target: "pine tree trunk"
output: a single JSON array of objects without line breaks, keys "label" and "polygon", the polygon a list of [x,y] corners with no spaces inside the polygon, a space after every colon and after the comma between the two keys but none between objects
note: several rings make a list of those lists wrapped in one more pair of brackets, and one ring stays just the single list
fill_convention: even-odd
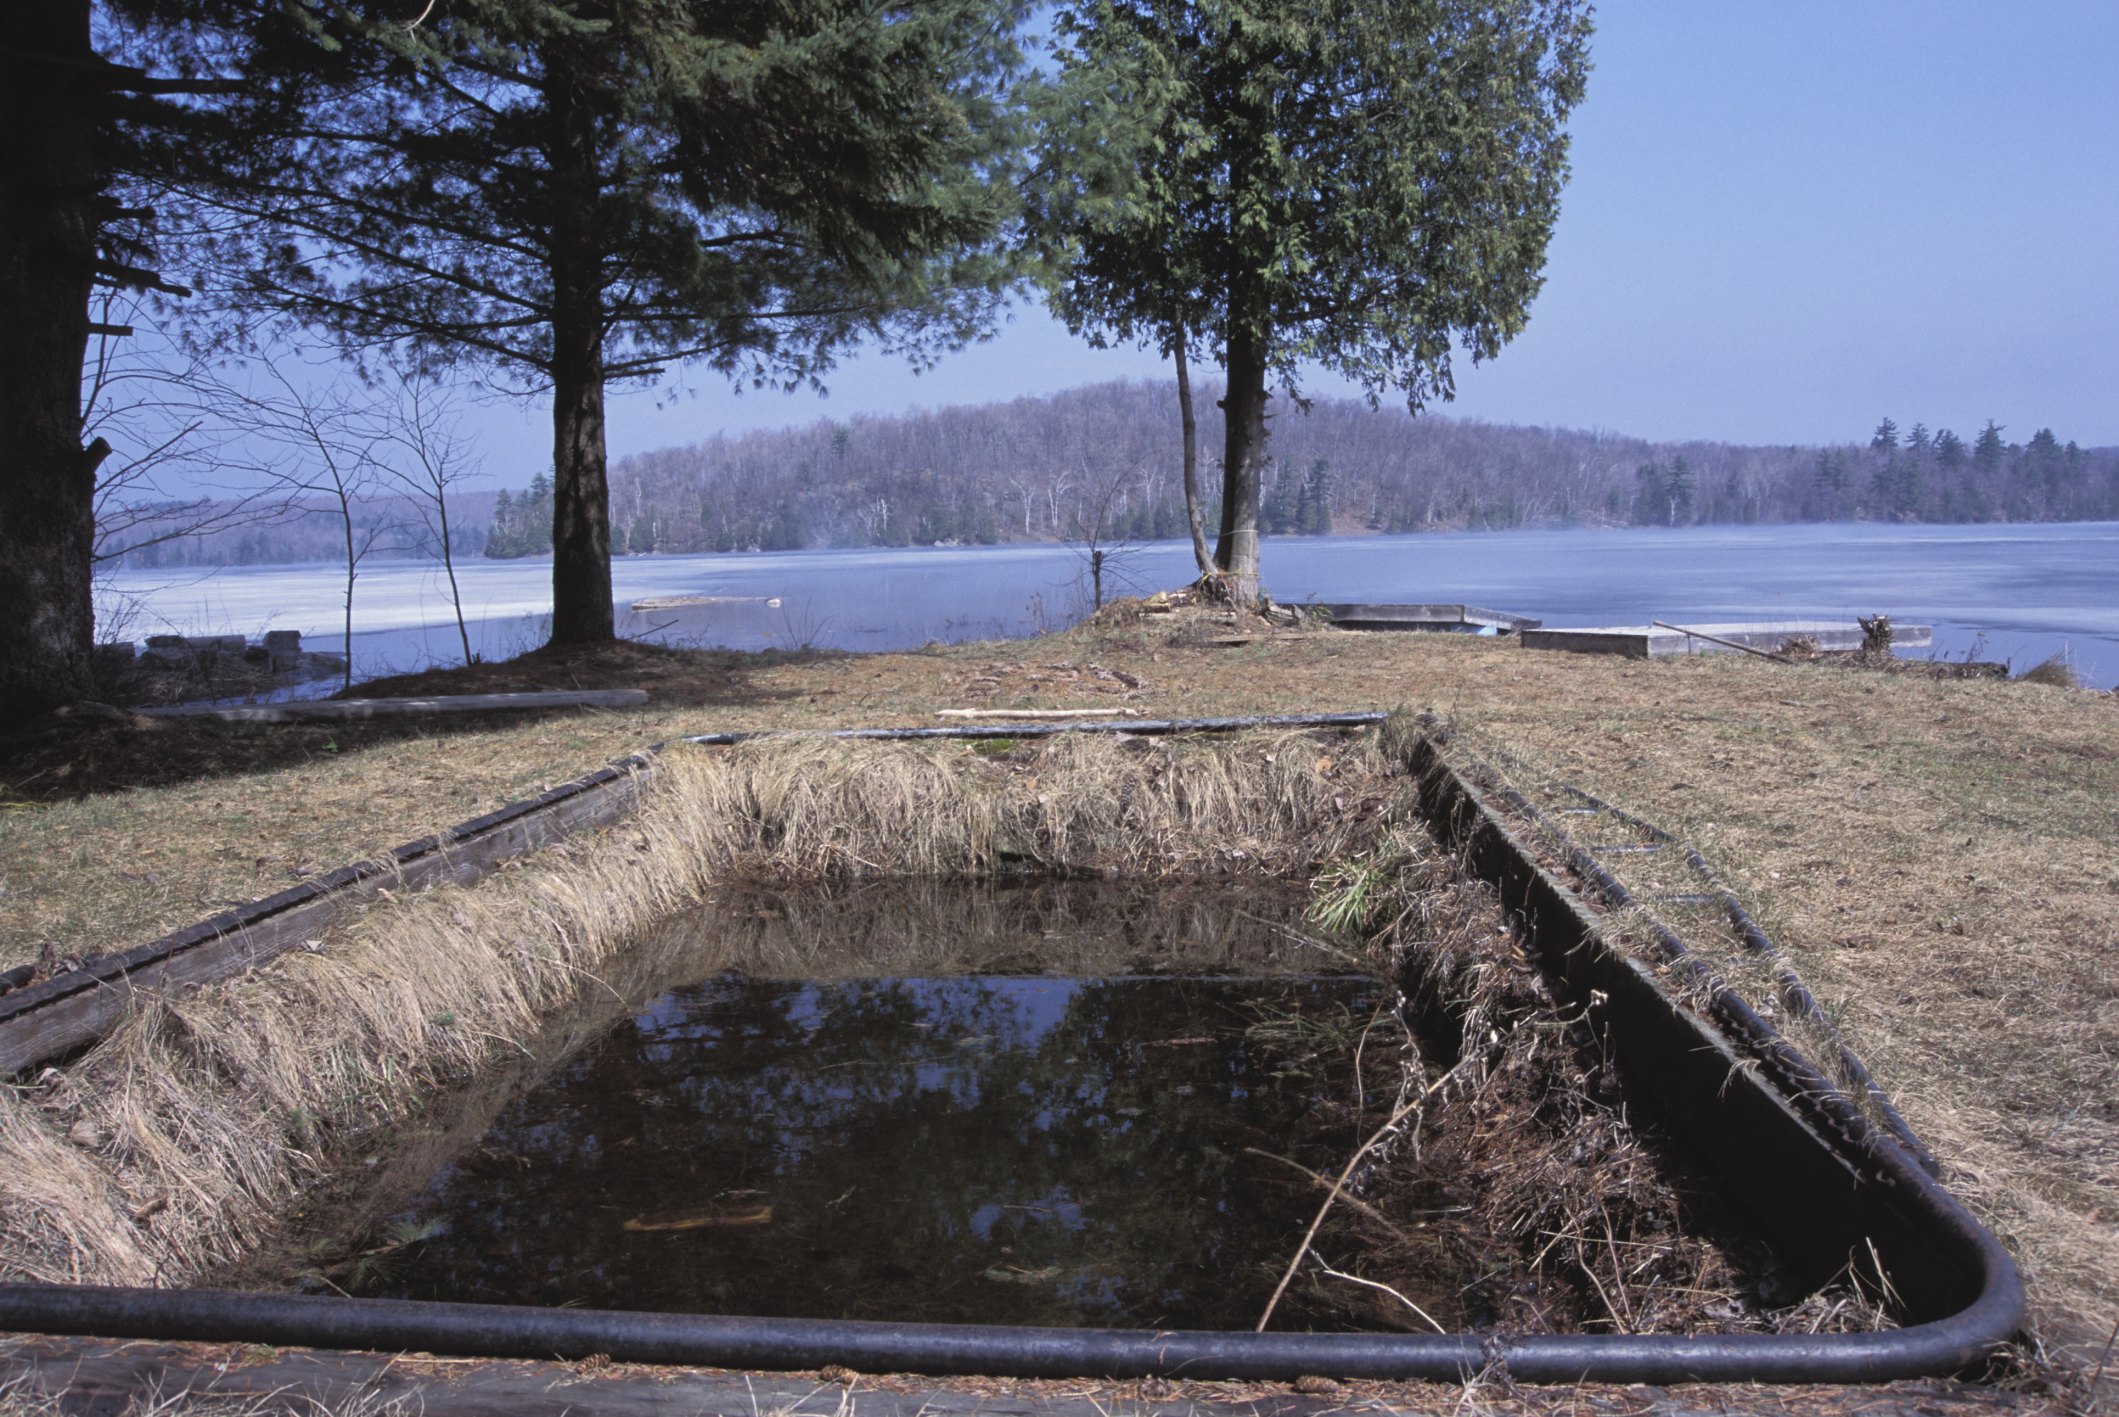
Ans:
[{"label": "pine tree trunk", "polygon": [[615,625],[611,570],[600,318],[570,319],[555,313],[553,328],[555,349],[554,368],[553,608],[552,639],[554,643],[595,643],[614,639]]},{"label": "pine tree trunk", "polygon": [[1258,526],[1267,437],[1266,405],[1267,351],[1265,339],[1253,321],[1241,318],[1232,300],[1228,346],[1227,389],[1221,404],[1225,415],[1225,443],[1223,505],[1220,532],[1215,551],[1215,562],[1226,578],[1232,599],[1239,605],[1253,603],[1258,595],[1259,559]]},{"label": "pine tree trunk", "polygon": [[6,7],[0,29],[0,245],[0,726],[14,724],[89,694],[93,618],[91,591],[95,471],[108,449],[100,442],[85,452],[80,443],[80,377],[87,343],[96,229],[92,208],[99,187],[92,152],[95,94],[84,77],[90,52],[88,0],[40,0]]},{"label": "pine tree trunk", "polygon": [[[569,204],[555,215],[552,243],[553,278],[552,361],[554,440],[552,642],[564,644],[608,642],[616,637],[611,572],[602,347],[604,333],[601,272],[585,203]],[[553,163],[563,191],[568,184],[590,190],[596,182],[593,117],[584,106],[581,86],[574,82],[566,43],[550,45],[547,56],[554,129]]]}]

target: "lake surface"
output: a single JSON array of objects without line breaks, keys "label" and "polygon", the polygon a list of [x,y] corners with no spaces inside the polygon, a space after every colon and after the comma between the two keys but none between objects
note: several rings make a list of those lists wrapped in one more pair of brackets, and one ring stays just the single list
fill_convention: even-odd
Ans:
[{"label": "lake surface", "polygon": [[[2119,685],[2119,523],[1899,527],[1866,524],[1452,533],[1380,537],[1268,538],[1262,551],[1265,586],[1280,601],[1463,602],[1536,617],[1557,626],[1891,615],[1901,623],[1933,624],[1937,657],[2008,660],[2018,672],[2059,653],[2097,687]],[[1085,558],[1075,547],[1039,545],[630,557],[613,562],[621,633],[696,647],[897,650],[930,642],[1018,637],[1075,623],[1089,607]],[[309,648],[339,648],[344,578],[329,564],[116,573],[102,592],[103,602],[133,606],[130,634],[302,631]],[[462,659],[443,578],[432,562],[376,562],[363,567],[355,590],[353,653],[356,675],[367,677]],[[458,567],[474,653],[500,659],[542,642],[550,603],[549,562],[479,560]],[[1193,575],[1188,544],[1153,541],[1119,553],[1106,588],[1142,592],[1185,584]],[[688,596],[720,598],[723,603],[631,612],[636,600]]]}]

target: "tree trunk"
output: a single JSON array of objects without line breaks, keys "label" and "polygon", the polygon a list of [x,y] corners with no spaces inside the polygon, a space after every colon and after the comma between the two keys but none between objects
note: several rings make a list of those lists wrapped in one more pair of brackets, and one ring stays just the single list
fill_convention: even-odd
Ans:
[{"label": "tree trunk", "polygon": [[1214,560],[1225,577],[1232,600],[1241,606],[1257,600],[1259,567],[1258,525],[1267,437],[1267,344],[1259,321],[1232,299],[1229,321],[1227,387],[1221,406],[1225,415],[1225,445],[1222,519]]},{"label": "tree trunk", "polygon": [[82,449],[80,392],[97,234],[94,206],[100,187],[92,152],[97,94],[84,74],[91,57],[88,0],[42,0],[7,7],[0,28],[0,256],[0,728],[88,695],[93,621],[91,589],[95,474],[108,446]]},{"label": "tree trunk", "polygon": [[1181,422],[1183,491],[1189,530],[1198,569],[1202,577],[1212,575],[1216,568],[1205,538],[1197,469],[1197,426],[1188,369],[1187,330],[1180,319],[1175,323],[1173,348]]},{"label": "tree trunk", "polygon": [[554,603],[551,639],[556,643],[591,643],[613,640],[615,625],[611,570],[600,318],[572,319],[555,313],[553,386],[554,410],[553,568]]},{"label": "tree trunk", "polygon": [[553,297],[552,356],[554,442],[552,643],[603,643],[615,639],[604,407],[602,276],[594,238],[587,225],[592,204],[586,199],[596,186],[595,124],[567,44],[561,40],[547,47],[547,73],[554,128],[552,161],[560,190],[579,188],[585,200],[564,203],[555,215],[552,236]]}]

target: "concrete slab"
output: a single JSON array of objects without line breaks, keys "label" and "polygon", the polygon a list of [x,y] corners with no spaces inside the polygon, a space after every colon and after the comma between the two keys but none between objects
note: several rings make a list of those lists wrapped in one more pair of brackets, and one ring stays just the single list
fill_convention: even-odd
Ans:
[{"label": "concrete slab", "polygon": [[[1723,622],[1688,624],[1682,630],[1648,626],[1524,629],[1520,635],[1524,647],[1587,653],[1616,654],[1633,658],[1735,652],[1731,644],[1772,653],[1793,639],[1807,639],[1817,650],[1853,650],[1863,647],[1863,631],[1855,621],[1781,620],[1760,622]],[[1893,624],[1893,642],[1895,648],[1924,648],[1932,645],[1932,626]]]},{"label": "concrete slab", "polygon": [[1390,604],[1343,603],[1322,605],[1334,625],[1344,628],[1378,630],[1418,630],[1469,633],[1515,632],[1541,625],[1538,619],[1456,603]]}]

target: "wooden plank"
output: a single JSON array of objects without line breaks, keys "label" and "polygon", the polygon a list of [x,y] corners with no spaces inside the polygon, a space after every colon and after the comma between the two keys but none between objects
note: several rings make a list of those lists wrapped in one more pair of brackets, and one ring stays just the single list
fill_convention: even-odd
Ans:
[{"label": "wooden plank", "polygon": [[146,708],[137,712],[153,717],[201,717],[230,722],[270,722],[333,721],[442,715],[458,713],[522,711],[572,707],[612,709],[643,706],[650,700],[647,692],[635,689],[549,691],[339,700],[307,700],[251,705],[209,705],[185,704]]},{"label": "wooden plank", "polygon": [[502,863],[581,830],[607,823],[633,809],[648,771],[639,759],[461,824],[446,832],[399,846],[379,861],[359,863],[124,952],[90,961],[80,969],[0,997],[0,1077],[16,1073],[89,1044],[113,1029],[140,995],[199,985],[236,975],[319,936],[345,911],[384,890],[415,891],[442,883],[471,884]]},{"label": "wooden plank", "polygon": [[1138,710],[1120,707],[1074,709],[984,709],[952,708],[936,710],[936,717],[969,720],[973,719],[1062,720],[1132,716],[1137,715]]},{"label": "wooden plank", "polygon": [[1783,663],[1792,663],[1786,655],[1757,648],[1735,640],[1727,639],[1696,629],[1689,629],[1658,620],[1651,622],[1655,627],[1678,632],[1689,637],[1695,637],[1749,654]]}]

